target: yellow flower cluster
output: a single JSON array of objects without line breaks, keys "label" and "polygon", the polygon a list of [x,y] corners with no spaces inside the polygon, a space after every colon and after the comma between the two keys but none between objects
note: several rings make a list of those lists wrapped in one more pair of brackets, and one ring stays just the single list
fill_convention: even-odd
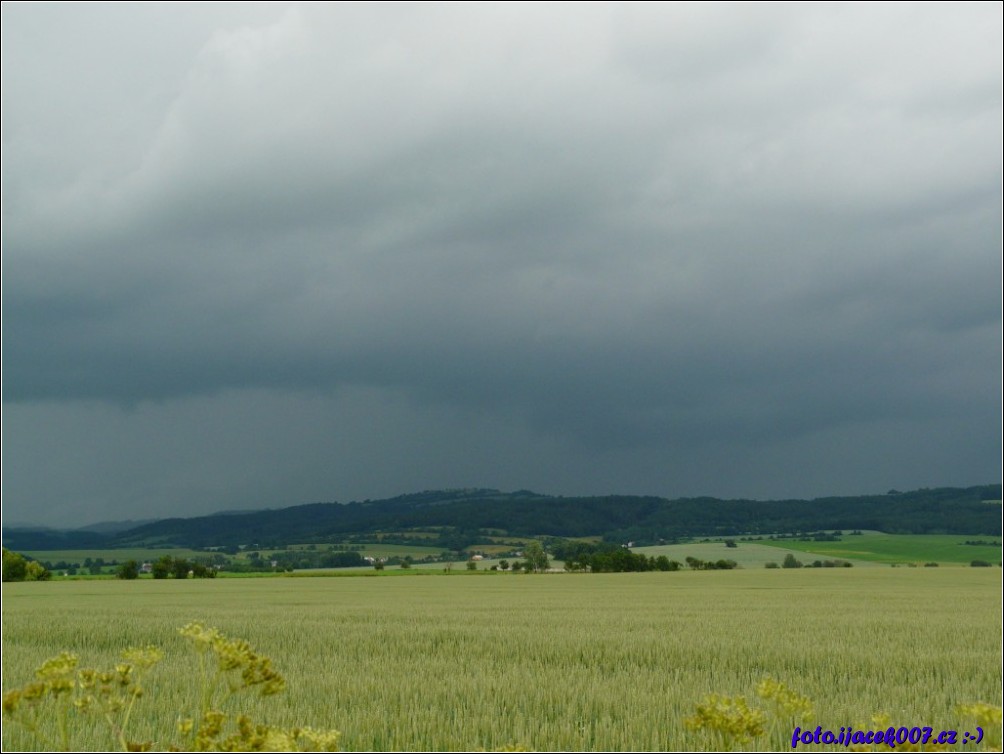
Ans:
[{"label": "yellow flower cluster", "polygon": [[982,702],[979,702],[967,705],[961,705],[957,708],[957,712],[961,717],[973,719],[977,725],[985,729],[983,745],[989,750],[1002,751],[1002,719],[1004,719],[1004,713],[1001,708]]},{"label": "yellow flower cluster", "polygon": [[813,715],[813,706],[811,700],[796,693],[781,682],[769,677],[760,681],[756,689],[758,697],[772,702],[780,716],[786,716],[804,722],[812,721]]},{"label": "yellow flower cluster", "polygon": [[74,672],[78,663],[78,657],[66,651],[48,660],[36,670],[36,677],[40,679],[21,688],[5,692],[3,696],[3,713],[9,717],[24,711],[25,706],[35,708],[48,697],[58,697],[72,693],[74,689]]},{"label": "yellow flower cluster", "polygon": [[239,681],[233,679],[228,676],[232,693],[240,688],[249,688],[257,686],[264,697],[280,693],[285,687],[285,679],[271,667],[271,660],[254,652],[247,641],[239,639],[229,639],[215,628],[206,628],[201,623],[192,622],[178,630],[180,634],[191,641],[198,652],[204,654],[210,651],[216,655],[219,671],[224,672],[239,670]]},{"label": "yellow flower cluster", "polygon": [[[134,702],[144,693],[139,681],[142,673],[161,659],[161,652],[153,647],[141,648],[130,648],[123,652],[124,661],[108,671],[89,668],[78,668],[79,659],[76,655],[64,652],[44,662],[36,671],[38,681],[5,693],[3,699],[3,714],[32,732],[47,745],[67,750],[71,738],[67,714],[70,706],[79,713],[100,712],[123,748],[149,748],[149,744],[138,744],[126,741],[125,732]],[[53,717],[57,720],[58,741],[49,740],[42,732],[41,723],[46,713],[41,706],[50,699],[54,705]]]},{"label": "yellow flower cluster", "polygon": [[957,709],[958,713],[964,717],[973,718],[981,726],[986,726],[990,728],[1001,725],[1004,715],[1001,708],[980,702],[969,705],[960,705]]},{"label": "yellow flower cluster", "polygon": [[[214,682],[210,680],[203,698],[203,709],[198,722],[190,718],[179,720],[178,731],[190,741],[187,748],[198,751],[337,751],[338,731],[320,731],[308,728],[283,729],[255,723],[246,716],[240,715],[236,718],[235,731],[228,733],[228,719],[226,714],[210,707]],[[179,629],[179,633],[190,641],[202,658],[211,654],[216,657],[217,677],[225,676],[231,695],[243,689],[257,688],[262,696],[271,696],[285,689],[285,679],[272,668],[270,659],[255,652],[247,641],[240,639],[229,639],[216,628],[208,628],[194,621]]]},{"label": "yellow flower cluster", "polygon": [[766,718],[761,710],[749,707],[744,697],[727,697],[713,694],[706,697],[703,703],[696,704],[696,715],[683,721],[687,728],[694,730],[706,730],[717,735],[724,749],[730,749],[734,743],[743,744],[764,733]]},{"label": "yellow flower cluster", "polygon": [[285,729],[256,724],[245,715],[237,716],[236,732],[228,736],[223,736],[227,717],[219,711],[209,711],[204,715],[196,729],[192,720],[184,720],[179,723],[179,732],[187,736],[196,730],[191,749],[197,751],[241,751],[245,752],[268,751],[319,751],[330,752],[337,751],[340,733],[336,731],[322,731],[307,727],[303,728]]},{"label": "yellow flower cluster", "polygon": [[[149,751],[155,743],[129,740],[127,733],[134,704],[144,693],[140,681],[143,673],[163,659],[163,652],[153,645],[143,648],[129,648],[122,653],[123,661],[108,670],[78,668],[78,656],[65,652],[48,660],[35,672],[39,680],[3,694],[3,716],[32,732],[47,750],[73,750],[74,717],[69,713],[84,714],[95,712],[107,724],[115,742],[123,751]],[[227,638],[215,628],[207,628],[198,623],[191,623],[179,630],[181,635],[190,640],[201,658],[216,657],[215,676],[205,675],[200,711],[195,719],[182,719],[176,727],[183,740],[179,746],[162,741],[157,746],[172,751],[336,751],[340,732],[307,727],[286,729],[256,724],[244,715],[237,716],[234,724],[228,724],[228,714],[211,708],[218,681],[225,678],[231,695],[241,690],[254,688],[266,697],[285,689],[285,679],[272,668],[270,659],[256,653],[245,640]],[[51,729],[42,724],[48,717],[57,720],[56,739],[46,734]]]},{"label": "yellow flower cluster", "polygon": [[[761,710],[750,707],[744,697],[730,697],[711,695],[698,705],[694,715],[684,720],[685,726],[692,730],[702,730],[714,736],[723,750],[745,744],[770,730],[770,738],[790,736],[792,720],[808,721],[812,719],[813,707],[811,700],[798,694],[777,680],[767,677],[760,681],[755,689],[759,698],[772,703],[775,713],[768,727],[766,715]],[[984,733],[979,748],[988,751],[1001,751],[1002,709],[984,702],[958,706],[957,711],[961,718],[972,718]],[[896,741],[895,751],[945,751],[955,747],[947,743],[940,744],[933,740],[915,743]],[[856,731],[877,731],[894,730],[892,717],[885,713],[879,713],[871,717],[870,724],[858,724]],[[874,751],[890,751],[888,745],[884,744],[851,744],[848,750],[857,752]],[[967,727],[974,739],[976,735],[974,727]],[[788,748],[782,744],[776,748]]]}]

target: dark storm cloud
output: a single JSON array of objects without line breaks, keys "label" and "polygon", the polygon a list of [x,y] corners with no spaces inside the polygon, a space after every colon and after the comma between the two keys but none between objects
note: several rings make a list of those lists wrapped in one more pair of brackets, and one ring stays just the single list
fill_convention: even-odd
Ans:
[{"label": "dark storm cloud", "polygon": [[[11,426],[98,426],[110,449],[144,427],[182,447],[207,419],[233,449],[186,499],[246,500],[240,468],[267,448],[339,445],[345,436],[384,437],[380,460],[344,462],[339,472],[276,454],[270,496],[361,497],[463,481],[494,484],[491,468],[510,484],[561,492],[603,482],[609,490],[727,494],[714,480],[724,457],[747,457],[749,495],[790,491],[775,468],[754,473],[758,448],[819,465],[797,494],[831,493],[846,469],[828,465],[838,436],[890,458],[889,486],[930,483],[932,449],[888,450],[895,429],[913,425],[954,436],[1000,412],[1000,8],[992,5],[911,8],[723,6],[579,7],[279,7],[178,12],[102,9],[78,35],[79,12],[47,6],[4,6],[4,373],[6,487],[30,499],[32,485],[9,470],[11,456],[30,467],[46,454],[44,429],[20,446]],[[263,446],[248,448],[239,418],[255,404],[276,422],[299,400],[327,419],[301,439],[256,424]],[[989,481],[998,471],[1000,438],[976,429],[956,450],[958,483]],[[424,470],[387,474],[402,436],[423,444]],[[449,440],[471,425],[499,435],[482,451]],[[375,435],[350,397],[385,406]],[[164,501],[179,490],[166,477],[137,497]],[[92,495],[122,499],[109,449],[108,484]],[[880,472],[863,472],[844,489],[884,483]],[[687,464],[641,472],[672,451]],[[132,468],[148,470],[165,461],[151,448]],[[590,463],[623,471],[590,476]],[[820,449],[811,461],[792,442]]]}]

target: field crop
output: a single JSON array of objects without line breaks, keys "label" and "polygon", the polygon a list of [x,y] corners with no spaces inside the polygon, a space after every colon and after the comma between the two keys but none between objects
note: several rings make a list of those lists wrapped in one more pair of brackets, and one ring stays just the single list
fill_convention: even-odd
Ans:
[{"label": "field crop", "polygon": [[[651,557],[664,555],[684,564],[687,557],[693,557],[705,561],[715,561],[721,559],[730,559],[736,561],[741,568],[764,568],[769,561],[780,564],[789,552],[795,555],[799,560],[808,563],[816,559],[829,559],[840,558],[852,562],[854,567],[871,567],[876,564],[868,560],[853,560],[849,557],[813,551],[805,551],[794,548],[776,547],[767,546],[761,542],[737,542],[736,548],[727,548],[722,541],[716,542],[699,542],[675,545],[662,545],[632,548],[633,552],[641,553]],[[799,543],[807,545],[816,543]]]},{"label": "field crop", "polygon": [[[432,556],[437,556],[441,553],[443,548],[429,547],[418,545],[387,544],[382,542],[360,543],[333,544],[337,548],[344,547],[358,551],[361,555],[381,558],[409,556],[416,559]],[[316,544],[315,549],[319,551],[323,551],[332,545],[324,544]],[[289,548],[298,550],[307,549],[312,545],[296,545]],[[273,548],[265,548],[262,552],[271,553],[280,552]]]},{"label": "field crop", "polygon": [[[245,709],[255,719],[286,727],[304,724],[340,730],[345,750],[451,750],[515,745],[544,750],[708,749],[715,745],[706,733],[683,725],[707,694],[744,695],[756,706],[756,684],[768,675],[814,701],[816,724],[837,729],[844,725],[866,726],[874,712],[887,712],[895,725],[959,728],[958,705],[975,702],[1001,705],[1001,585],[999,569],[767,569],[724,572],[454,576],[398,578],[292,578],[59,582],[3,584],[3,689],[29,683],[34,668],[63,649],[79,654],[84,665],[109,666],[125,646],[156,644],[165,650],[165,660],[151,672],[151,693],[138,702],[136,739],[154,739],[192,709],[192,664],[176,629],[194,619],[251,642],[287,679],[288,691],[269,700],[251,699]],[[3,750],[25,750],[38,746],[16,726],[4,723]],[[779,750],[790,746],[790,730],[775,729],[749,747]],[[107,746],[96,730],[83,744],[91,750]]]},{"label": "field crop", "polygon": [[776,559],[780,561],[788,550],[802,551],[797,557],[804,561],[809,553],[825,558],[859,559],[885,564],[922,564],[926,562],[937,562],[943,565],[969,565],[972,560],[981,560],[994,564],[1001,563],[1002,551],[1001,546],[979,545],[966,545],[965,541],[1000,541],[1000,536],[974,535],[898,535],[869,531],[859,535],[843,534],[840,542],[797,541],[789,539],[757,542],[766,546],[784,548]]}]

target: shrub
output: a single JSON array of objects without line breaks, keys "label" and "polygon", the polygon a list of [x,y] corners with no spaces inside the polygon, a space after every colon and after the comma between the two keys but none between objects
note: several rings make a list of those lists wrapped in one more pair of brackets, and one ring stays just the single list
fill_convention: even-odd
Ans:
[{"label": "shrub", "polygon": [[52,576],[51,572],[40,563],[32,560],[27,562],[25,570],[25,581],[47,581],[51,580]]},{"label": "shrub", "polygon": [[177,558],[173,560],[171,569],[176,579],[187,579],[192,569],[191,563],[183,558]]},{"label": "shrub", "polygon": [[173,560],[170,556],[164,555],[152,564],[151,571],[154,579],[166,579],[172,570]]},{"label": "shrub", "polygon": [[126,580],[131,580],[139,578],[139,566],[136,560],[129,560],[119,565],[119,566],[116,572],[116,578]]},{"label": "shrub", "polygon": [[3,582],[16,581],[49,581],[52,576],[51,572],[40,563],[22,555],[3,548],[2,553],[2,578]]},{"label": "shrub", "polygon": [[801,568],[803,565],[800,560],[799,562],[792,553],[788,553],[784,559],[782,564],[782,568]]}]

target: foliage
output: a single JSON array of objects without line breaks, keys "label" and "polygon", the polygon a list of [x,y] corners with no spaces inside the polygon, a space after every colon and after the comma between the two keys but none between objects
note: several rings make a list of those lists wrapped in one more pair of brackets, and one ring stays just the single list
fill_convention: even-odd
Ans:
[{"label": "foliage", "polygon": [[52,576],[51,572],[35,560],[31,560],[20,554],[2,548],[2,582],[27,581],[49,581]]},{"label": "foliage", "polygon": [[788,553],[785,557],[782,563],[781,567],[786,569],[799,568],[803,566],[802,562],[796,559],[796,558],[792,553]]},{"label": "foliage", "polygon": [[530,541],[524,549],[524,556],[526,560],[526,568],[535,572],[544,572],[549,566],[549,559],[547,554],[540,543],[535,541]]},{"label": "foliage", "polygon": [[168,556],[163,556],[151,564],[151,574],[154,579],[166,579],[171,572],[171,558]]},{"label": "foliage", "polygon": [[139,578],[139,564],[134,560],[129,560],[119,565],[116,571],[116,578],[124,580],[131,580]]},{"label": "foliage", "polygon": [[52,576],[51,572],[38,562],[30,559],[26,564],[25,571],[25,581],[47,581],[51,580]]},{"label": "foliage", "polygon": [[187,579],[191,571],[191,564],[186,559],[178,558],[171,563],[171,571],[176,579]]},{"label": "foliage", "polygon": [[[215,629],[208,629],[197,623],[189,623],[178,632],[191,642],[199,657],[201,687],[196,715],[178,720],[175,733],[182,737],[174,742],[166,730],[161,741],[137,741],[130,737],[130,722],[138,700],[144,696],[146,673],[163,659],[163,652],[155,646],[125,649],[121,661],[108,671],[78,667],[78,657],[66,651],[46,661],[36,672],[37,681],[3,694],[3,718],[28,730],[47,750],[76,751],[85,747],[73,737],[87,727],[84,718],[92,715],[105,725],[114,746],[124,751],[147,751],[155,748],[173,751],[337,751],[338,732],[304,728],[283,729],[255,723],[245,715],[230,716],[217,708],[239,692],[254,689],[264,696],[275,695],[285,689],[285,679],[271,667],[271,660],[254,652],[245,640],[229,639]],[[50,735],[43,720],[56,719],[56,734]]]},{"label": "foliage", "polygon": [[563,560],[567,571],[588,570],[595,573],[614,572],[678,571],[681,565],[678,561],[670,560],[666,555],[652,556],[634,552],[627,548],[609,543],[592,543],[580,541],[557,542],[553,548],[556,559]]},{"label": "foliage", "polygon": [[151,571],[154,579],[164,579],[172,576],[177,579],[187,579],[190,574],[196,578],[216,578],[216,568],[208,567],[202,563],[191,561],[185,558],[164,555],[152,564]]}]

